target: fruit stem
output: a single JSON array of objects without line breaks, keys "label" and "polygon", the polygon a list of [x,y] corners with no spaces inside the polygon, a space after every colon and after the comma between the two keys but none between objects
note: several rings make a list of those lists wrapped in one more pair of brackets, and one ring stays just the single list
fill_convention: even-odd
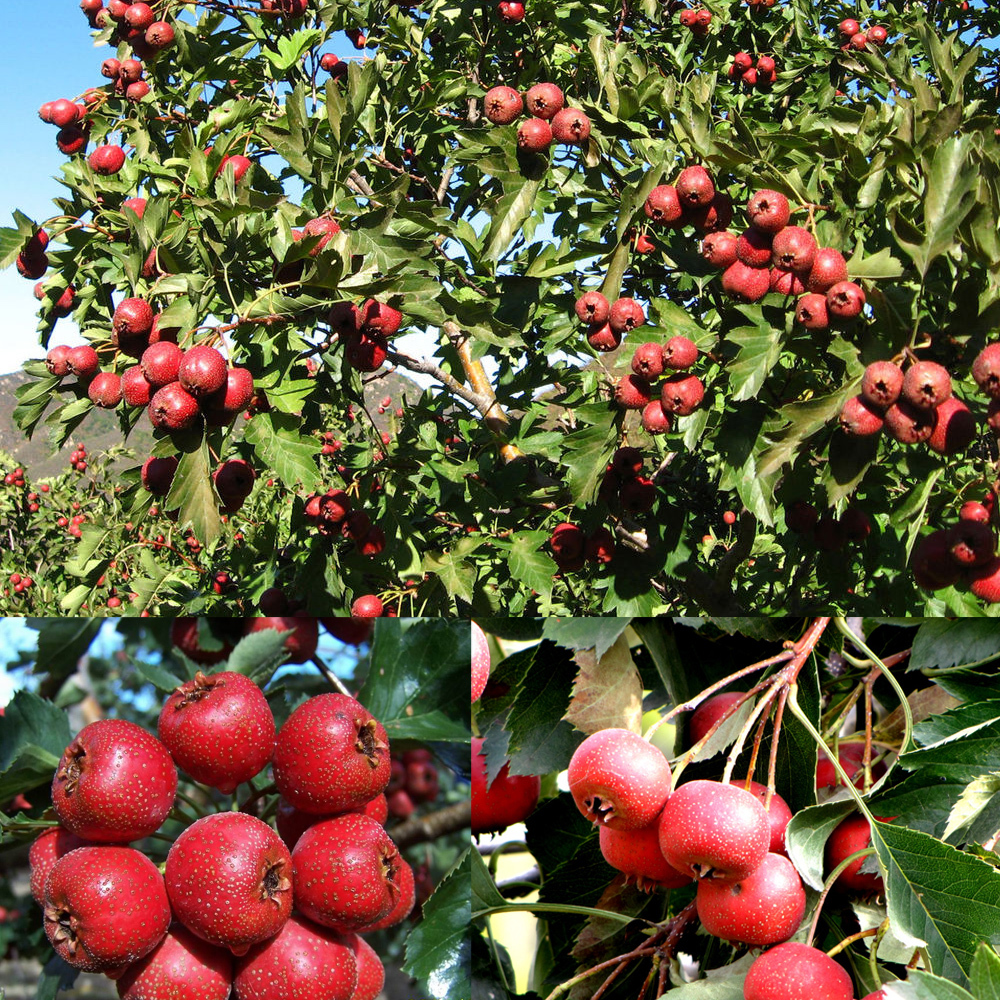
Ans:
[{"label": "fruit stem", "polygon": [[239,807],[239,812],[246,812],[248,807],[266,795],[277,793],[277,786],[272,782],[259,789],[254,789],[252,793]]},{"label": "fruit stem", "polygon": [[313,655],[310,661],[316,666],[327,681],[332,686],[343,695],[351,697],[351,694],[342,681],[331,672],[325,663],[320,659],[318,655]]},{"label": "fruit stem", "polygon": [[206,816],[208,813],[203,806],[178,788],[176,792],[177,798],[192,808],[199,818]]},{"label": "fruit stem", "polygon": [[727,757],[722,779],[722,784],[730,784],[734,767],[738,758],[743,751],[743,747],[750,730],[759,718],[765,720],[771,705],[778,691],[778,687],[772,686],[756,704],[742,728]]},{"label": "fruit stem", "polygon": [[870,928],[870,929],[857,932],[841,940],[832,948],[826,952],[827,956],[832,958],[837,954],[844,950],[856,941],[868,937],[876,936],[879,932],[879,928]]},{"label": "fruit stem", "polygon": [[169,814],[169,818],[170,818],[183,823],[188,826],[192,824],[196,821],[197,817],[188,814],[180,808],[174,805]]},{"label": "fruit stem", "polygon": [[[657,948],[645,945],[632,951],[607,960],[583,972],[559,985],[545,1000],[555,1000],[567,992],[578,983],[603,970],[613,965],[621,966],[638,957],[655,954]],[[617,976],[619,970],[616,969],[611,978]],[[605,981],[605,985],[612,980],[611,979]]]},{"label": "fruit stem", "polygon": [[860,858],[866,857],[875,852],[875,848],[870,846],[851,854],[835,867],[825,881],[824,887],[818,900],[805,943],[811,947],[815,935],[824,902],[837,879],[848,866]]},{"label": "fruit stem", "polygon": [[[789,688],[785,687],[780,692],[774,718],[768,768],[768,774],[767,789],[764,802],[765,810],[769,809],[772,796],[775,792],[778,742],[782,723],[784,710],[789,692]],[[748,773],[752,773],[752,766]]]}]

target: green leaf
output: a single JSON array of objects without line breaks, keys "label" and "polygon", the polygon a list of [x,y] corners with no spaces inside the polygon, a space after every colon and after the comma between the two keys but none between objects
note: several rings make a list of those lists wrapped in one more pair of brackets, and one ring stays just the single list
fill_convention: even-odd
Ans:
[{"label": "green leaf", "polygon": [[508,565],[512,578],[539,594],[547,597],[551,595],[554,577],[558,571],[555,561],[541,548],[548,539],[548,532],[522,532],[515,537],[510,545]]},{"label": "green leaf", "polygon": [[285,635],[277,630],[266,629],[242,637],[232,651],[225,664],[225,669],[246,675],[261,685],[267,684],[274,672],[287,658],[284,648]]},{"label": "green leaf", "polygon": [[497,888],[482,857],[477,850],[471,849],[469,854],[472,908],[474,914],[484,910],[503,906],[506,901]]},{"label": "green leaf", "polygon": [[744,981],[751,965],[757,956],[753,954],[747,954],[731,964],[712,970],[707,970],[704,979],[672,988],[669,1000],[744,1000]]},{"label": "green leaf", "polygon": [[16,693],[0,719],[0,801],[7,801],[16,795],[51,781],[60,757],[71,739],[68,716],[50,702],[31,692],[21,690]]},{"label": "green leaf", "polygon": [[615,618],[598,620],[586,619],[562,619],[550,618],[545,621],[544,637],[563,647],[573,650],[595,649],[598,660],[611,648],[630,624],[630,618]]},{"label": "green leaf", "polygon": [[854,808],[852,801],[844,800],[806,808],[794,814],[786,830],[786,848],[788,856],[807,885],[818,890],[822,889],[824,882],[824,855],[826,841],[831,833]]},{"label": "green leaf", "polygon": [[907,980],[894,981],[883,986],[886,1000],[981,1000],[981,998],[975,997],[966,990],[945,978],[922,970],[910,970],[907,975]]},{"label": "green leaf", "polygon": [[995,949],[984,942],[980,942],[973,960],[971,980],[972,991],[977,1000],[1000,1000],[1000,960]]},{"label": "green leaf", "polygon": [[987,621],[964,620],[946,621],[924,619],[913,640],[912,653],[907,666],[907,670],[918,670],[930,668],[946,669],[962,665],[975,664],[995,658],[1000,652],[1000,635],[994,625]]},{"label": "green leaf", "polygon": [[179,448],[179,463],[173,479],[169,494],[164,503],[165,510],[179,510],[179,523],[183,525],[189,522],[202,545],[209,546],[218,538],[222,531],[218,500],[211,479],[207,441],[199,432],[175,437]]},{"label": "green leaf", "polygon": [[731,390],[730,397],[733,401],[754,399],[781,355],[781,338],[771,329],[759,327],[741,327],[730,331],[726,337],[740,348],[728,370]]},{"label": "green leaf", "polygon": [[64,678],[77,671],[80,658],[86,653],[101,627],[101,620],[88,618],[76,619],[40,618],[28,618],[25,624],[38,632],[36,669],[42,669],[59,678]]},{"label": "green leaf", "polygon": [[422,908],[422,918],[407,938],[404,971],[419,981],[424,995],[445,1000],[462,1000],[471,996],[471,941],[473,860],[471,856],[479,853],[471,847],[444,877]]},{"label": "green leaf", "polygon": [[904,272],[904,266],[892,256],[889,248],[884,248],[870,256],[862,257],[859,247],[847,262],[849,277],[853,280],[863,279],[876,280],[886,280],[900,277]]},{"label": "green leaf", "polygon": [[497,262],[503,257],[507,249],[531,214],[537,194],[542,184],[543,177],[532,179],[520,179],[517,187],[512,190],[507,190],[500,199],[493,215],[482,255],[484,261]]},{"label": "green leaf", "polygon": [[246,425],[245,440],[253,445],[263,465],[274,470],[286,486],[291,487],[299,483],[311,489],[321,478],[317,463],[315,441],[302,437],[298,430],[302,421],[289,415],[270,412],[255,415]]},{"label": "green leaf", "polygon": [[182,685],[184,681],[157,663],[152,663],[142,659],[134,659],[133,663],[138,674],[153,685],[160,691],[172,693],[178,687]]}]

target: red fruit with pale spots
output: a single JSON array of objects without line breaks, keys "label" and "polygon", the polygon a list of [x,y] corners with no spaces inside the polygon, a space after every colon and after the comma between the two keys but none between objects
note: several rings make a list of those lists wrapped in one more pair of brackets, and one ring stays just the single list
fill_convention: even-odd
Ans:
[{"label": "red fruit with pale spots", "polygon": [[647,380],[636,374],[627,374],[616,384],[614,397],[616,405],[624,409],[643,409],[650,401],[652,387]]},{"label": "red fruit with pale spots", "polygon": [[141,367],[137,365],[128,369],[123,373],[121,381],[122,396],[128,406],[136,407],[148,405],[151,400],[153,388],[146,378]]},{"label": "red fruit with pale spots", "polygon": [[659,844],[658,825],[655,821],[648,826],[632,830],[618,830],[608,826],[600,826],[599,839],[602,856],[609,865],[626,875],[626,882],[633,878],[640,891],[651,892],[658,888],[679,888],[691,883],[691,877],[672,868],[662,855]]},{"label": "red fruit with pale spots", "polygon": [[56,138],[56,144],[59,151],[66,155],[73,155],[83,150],[87,144],[87,130],[76,125],[71,125],[60,130]]},{"label": "red fruit with pale spots", "polygon": [[96,375],[99,367],[99,360],[96,350],[87,344],[69,350],[66,356],[66,363],[69,373],[73,374],[82,381],[88,380]]},{"label": "red fruit with pale spots", "polygon": [[898,365],[887,361],[873,363],[867,366],[863,375],[860,394],[870,405],[881,408],[887,408],[897,401],[902,390],[904,375]]},{"label": "red fruit with pale spots", "polygon": [[811,330],[826,330],[829,326],[829,319],[825,295],[810,292],[803,295],[798,299],[796,306],[796,319],[804,328]]},{"label": "red fruit with pale spots", "polygon": [[817,249],[805,283],[810,292],[824,294],[833,286],[840,282],[848,280],[848,274],[846,260],[840,252],[833,248],[822,247]]},{"label": "red fruit with pale spots", "polygon": [[774,235],[772,246],[772,259],[775,266],[792,271],[801,276],[810,273],[818,248],[816,240],[806,228],[795,226],[786,226]]},{"label": "red fruit with pale spots", "polygon": [[261,690],[245,675],[229,672],[206,675],[199,671],[194,679],[186,682],[174,691],[166,701],[159,717],[158,734],[179,768],[197,781],[230,795],[241,782],[248,781],[267,766],[273,754],[275,743],[275,724],[271,710]]},{"label": "red fruit with pale spots", "polygon": [[660,817],[659,833],[661,848],[667,861],[675,868],[699,878],[710,878],[732,882],[742,880],[758,868],[767,854],[771,836],[768,816],[759,800],[745,789],[713,781],[695,780],[681,786],[668,798]]},{"label": "red fruit with pale spots", "polygon": [[753,58],[748,52],[740,51],[733,58],[733,66],[741,73],[745,71],[753,66]]},{"label": "red fruit with pale spots", "polygon": [[608,320],[610,313],[610,304],[605,296],[598,291],[588,291],[578,298],[575,304],[575,311],[579,321],[592,325],[604,325]]},{"label": "red fruit with pale spots", "polygon": [[910,366],[904,375],[901,396],[912,405],[923,410],[934,410],[952,395],[951,379],[946,369],[940,364],[930,361],[920,361]]},{"label": "red fruit with pale spots", "polygon": [[[35,838],[29,851],[29,863],[31,871],[30,882],[31,895],[40,906],[45,907],[45,885],[48,876],[57,861],[66,854],[79,847],[88,846],[89,842],[79,837],[62,827],[58,826],[47,829]],[[14,583],[22,583],[19,576]]]},{"label": "red fruit with pale spots", "polygon": [[[171,643],[192,660],[201,665],[212,665],[227,659],[233,647],[228,641],[220,640],[216,632],[212,633],[217,648],[206,648],[201,646],[199,632],[199,622],[211,623],[212,619],[200,619],[196,617],[180,617],[173,620],[171,628]],[[160,461],[173,463],[168,475],[172,479],[177,466],[177,458],[172,456],[166,459],[158,460],[150,459],[144,467],[144,485],[146,480],[145,471],[150,466],[150,479],[154,470],[166,480],[166,470],[162,472],[150,463]]]},{"label": "red fruit with pale spots", "polygon": [[415,906],[415,881],[413,869],[407,861],[401,857],[398,860],[398,869],[396,877],[396,900],[392,909],[387,915],[371,924],[361,927],[357,930],[357,934],[365,934],[397,925],[409,916]]},{"label": "red fruit with pale spots", "polygon": [[675,370],[685,370],[693,365],[697,359],[698,349],[694,342],[684,336],[672,336],[662,347],[663,366]]},{"label": "red fruit with pale spots", "polygon": [[710,879],[701,879],[697,889],[697,906],[699,919],[709,933],[724,940],[759,947],[785,941],[793,935],[800,925],[805,911],[806,899],[800,878],[791,862],[781,854],[768,853],[757,869],[745,878],[734,883],[725,883]]},{"label": "red fruit with pale spots", "polygon": [[163,50],[173,44],[175,37],[175,32],[171,25],[164,21],[157,21],[150,25],[143,36],[146,43],[154,52]]},{"label": "red fruit with pale spots", "polygon": [[216,392],[202,400],[202,407],[208,422],[213,425],[225,425],[248,406],[253,396],[254,388],[253,376],[247,368],[235,367],[227,370],[224,385]]},{"label": "red fruit with pale spots", "polygon": [[552,142],[552,130],[548,122],[539,118],[533,118],[522,122],[518,129],[517,136],[517,142],[518,148],[534,152],[542,152],[548,149]]},{"label": "red fruit with pale spots", "polygon": [[165,882],[172,910],[177,919],[201,939],[243,956],[251,946],[274,936],[289,918],[292,906],[292,861],[288,850],[277,834],[264,822],[245,813],[225,812],[203,817],[181,832],[168,852],[165,870]]},{"label": "red fruit with pale spots", "polygon": [[61,824],[71,832],[85,839],[100,843],[124,844],[148,836],[159,828],[172,808],[177,786],[177,772],[169,753],[160,741],[137,725],[125,720],[109,719],[95,722],[83,728],[63,753],[52,782],[52,803]]},{"label": "red fruit with pale spots", "polygon": [[112,372],[99,372],[88,385],[88,397],[97,407],[110,409],[116,407],[122,400],[122,381],[120,376]]},{"label": "red fruit with pale spots", "polygon": [[756,268],[766,268],[770,264],[772,256],[772,239],[770,235],[751,227],[737,238],[736,247],[737,258],[749,267]]},{"label": "red fruit with pale spots", "polygon": [[646,320],[646,316],[642,307],[634,298],[624,297],[618,299],[611,305],[609,315],[609,323],[613,331],[618,334],[624,334],[644,324]]},{"label": "red fruit with pale spots", "polygon": [[117,981],[118,1000],[158,1000],[158,998],[183,997],[187,1000],[228,1000],[233,982],[233,959],[229,952],[201,940],[178,923],[174,923],[162,941],[146,957],[131,965]]},{"label": "red fruit with pale spots", "polygon": [[678,416],[685,416],[694,412],[704,399],[704,386],[698,376],[677,374],[664,381],[661,388],[661,404],[665,412]]},{"label": "red fruit with pale spots", "polygon": [[529,114],[540,119],[551,120],[565,105],[565,98],[560,88],[551,83],[540,83],[531,87],[525,94],[525,107]]},{"label": "red fruit with pale spots", "polygon": [[[754,193],[747,205],[747,216],[753,227],[772,236],[787,226],[790,214],[790,206],[787,198],[779,192],[765,189]],[[757,66],[759,73],[766,68],[762,64],[765,57],[762,57]],[[775,69],[772,60],[768,71]]]},{"label": "red fruit with pale spots", "polygon": [[234,182],[239,182],[245,175],[252,164],[251,160],[245,156],[237,154],[238,155],[225,156],[216,172],[217,177],[228,167],[232,169]]},{"label": "red fruit with pale spots", "polygon": [[399,879],[400,857],[397,849],[380,824],[365,815],[349,814],[320,821],[307,829],[299,839],[292,854],[296,908],[312,921],[342,933],[351,932],[381,919],[390,913],[399,897]]},{"label": "red fruit with pale spots", "polygon": [[737,260],[724,270],[722,277],[722,287],[728,296],[739,301],[750,302],[756,302],[763,298],[769,291],[770,277],[768,269],[750,267],[738,259]]},{"label": "red fruit with pale spots", "polygon": [[675,186],[670,185],[658,185],[652,189],[645,202],[644,209],[646,216],[656,224],[672,225],[681,219],[683,211]]},{"label": "red fruit with pale spots", "polygon": [[701,254],[708,263],[714,267],[721,269],[727,269],[737,261],[736,246],[738,238],[736,234],[726,231],[722,231],[707,235],[701,245]]},{"label": "red fruit with pale spots", "polygon": [[[273,759],[274,778],[280,793],[289,803],[305,812],[320,815],[338,812],[363,805],[385,790],[391,771],[389,745],[384,728],[360,703],[342,694],[330,693],[311,698],[296,708],[280,730]],[[337,783],[330,782],[329,774],[338,774]]]},{"label": "red fruit with pale spots", "polygon": [[681,204],[690,207],[701,207],[709,205],[715,196],[716,191],[711,177],[704,167],[695,165],[683,169],[678,176],[675,186]]},{"label": "red fruit with pale spots", "polygon": [[841,21],[838,27],[839,32],[847,39],[849,39],[861,30],[859,22],[856,19],[848,18]]},{"label": "red fruit with pale spots", "polygon": [[72,967],[87,972],[104,972],[114,979],[127,966],[148,954],[163,938],[169,926],[171,914],[163,879],[153,862],[136,849],[118,846],[87,846],[71,851],[56,862],[46,880],[44,915],[45,931],[57,954]]},{"label": "red fruit with pale spots", "polygon": [[936,414],[937,419],[933,432],[927,442],[929,448],[942,455],[956,454],[970,445],[976,436],[976,422],[974,416],[965,404],[955,396],[950,396],[937,407]]},{"label": "red fruit with pale spots", "polygon": [[867,49],[867,38],[864,32],[858,32],[850,38],[849,45],[851,49],[860,51]]},{"label": "red fruit with pale spots", "polygon": [[[141,468],[141,480],[145,489],[156,496],[166,496],[169,492],[178,464],[177,456],[156,457],[150,456]],[[172,625],[172,642],[176,645],[183,645],[174,638],[179,630],[191,631],[190,626],[183,623],[197,622],[195,618],[176,618]],[[194,633],[195,642],[197,639],[197,632],[195,628]]]},{"label": "red fruit with pale spots", "polygon": [[376,1000],[384,987],[385,971],[382,962],[375,950],[362,938],[355,934],[345,936],[345,941],[354,953],[357,966],[357,985],[351,1000]]},{"label": "red fruit with pale spots", "polygon": [[844,433],[851,436],[866,437],[878,434],[882,429],[884,423],[882,414],[868,403],[862,396],[858,395],[850,398],[845,402],[840,414],[839,424]]},{"label": "red fruit with pale spots", "polygon": [[882,26],[876,25],[868,28],[866,32],[867,42],[880,48],[886,42],[888,33],[886,28]]},{"label": "red fruit with pale spots", "polygon": [[709,205],[696,208],[689,208],[685,214],[684,222],[690,224],[700,231],[707,232],[726,230],[732,221],[733,213],[732,199],[727,193],[717,191]]},{"label": "red fruit with pale spots", "polygon": [[826,293],[828,314],[835,319],[848,320],[854,318],[860,314],[865,304],[865,296],[863,291],[855,282],[843,281],[837,283],[828,289]]},{"label": "red fruit with pale spots", "polygon": [[177,379],[185,390],[197,398],[203,398],[221,390],[226,383],[227,377],[227,364],[221,353],[214,348],[204,345],[196,345],[185,351],[178,364]]},{"label": "red fruit with pale spots", "polygon": [[471,703],[476,702],[481,696],[488,680],[490,668],[490,652],[487,638],[480,626],[474,622],[470,623],[471,632]]},{"label": "red fruit with pale spots", "polygon": [[641,420],[643,428],[646,432],[655,435],[669,433],[672,425],[671,416],[664,409],[660,400],[652,400],[643,407]]},{"label": "red fruit with pale spots", "polygon": [[236,1000],[333,1000],[354,1000],[358,983],[357,964],[354,954],[344,938],[297,915],[287,921],[276,936],[255,946],[237,962],[234,983]]},{"label": "red fruit with pale spots", "polygon": [[625,729],[606,729],[588,736],[572,755],[568,770],[569,789],[581,814],[595,825],[606,825],[619,830],[632,830],[647,826],[654,822],[670,793],[671,774],[669,764],[661,751],[637,734]]},{"label": "red fruit with pale spots", "polygon": [[524,102],[519,92],[508,86],[498,86],[488,90],[483,100],[484,113],[489,121],[495,124],[504,125],[511,123],[524,112]]},{"label": "red fruit with pale spots", "polygon": [[[306,617],[262,617],[248,619],[245,630],[245,635],[268,629],[274,629],[287,634],[283,647],[291,654],[287,662],[292,663],[305,663],[315,654],[318,641],[318,627],[316,618]],[[379,788],[371,793],[376,794]]]},{"label": "red fruit with pale spots", "polygon": [[[785,854],[785,835],[788,824],[792,817],[792,813],[786,801],[775,792],[771,797],[770,802],[766,807],[770,828],[770,835],[769,853],[776,854]],[[744,780],[739,780],[738,787],[744,787],[764,805],[768,788],[764,785],[751,780],[747,785]]]},{"label": "red fruit with pale spots", "polygon": [[854,994],[851,977],[839,964],[820,950],[797,942],[787,942],[767,950],[753,962],[744,982],[744,1000],[852,1000]]},{"label": "red fruit with pale spots", "polygon": [[787,296],[799,296],[805,292],[805,286],[798,275],[794,272],[773,267],[770,273],[770,291]]},{"label": "red fruit with pale spots", "polygon": [[916,444],[928,441],[933,433],[936,425],[937,417],[937,409],[923,409],[916,407],[908,400],[902,397],[886,411],[884,417],[886,430],[899,442],[905,444]]},{"label": "red fruit with pale spots", "polygon": [[[850,855],[871,846],[871,832],[868,820],[863,816],[850,816],[840,823],[829,836],[825,846],[825,868],[827,875]],[[859,858],[847,865],[835,881],[835,886],[841,890],[868,894],[884,892],[884,881],[878,874],[861,873],[860,869],[866,859]]]},{"label": "red fruit with pale spots", "polygon": [[657,378],[662,374],[664,365],[664,353],[663,348],[659,343],[649,342],[637,347],[632,359],[632,369],[634,373],[648,380]]},{"label": "red fruit with pale spots", "polygon": [[689,741],[692,746],[700,741],[728,708],[737,704],[745,695],[740,692],[724,692],[706,699],[693,713],[689,721],[688,728]]},{"label": "red fruit with pale spots", "polygon": [[352,601],[351,610],[351,616],[357,618],[374,618],[381,617],[384,612],[383,602],[375,595],[363,595]]},{"label": "red fruit with pale spots", "polygon": [[555,141],[568,144],[583,145],[589,139],[591,132],[591,123],[589,117],[579,109],[565,108],[556,113],[551,120],[552,135]]},{"label": "red fruit with pale spots", "polygon": [[472,807],[471,830],[473,834],[497,832],[522,821],[531,813],[537,803],[540,792],[540,778],[532,775],[514,776],[509,775],[509,765],[505,763],[492,783],[488,783],[487,762],[483,750],[484,738],[472,737],[471,809]]}]

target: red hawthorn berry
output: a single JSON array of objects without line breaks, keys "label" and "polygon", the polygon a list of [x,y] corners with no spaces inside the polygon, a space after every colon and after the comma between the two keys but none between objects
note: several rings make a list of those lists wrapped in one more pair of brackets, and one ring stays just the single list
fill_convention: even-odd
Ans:
[{"label": "red hawthorn berry", "polygon": [[525,819],[537,804],[540,793],[540,777],[532,775],[509,775],[509,763],[505,763],[493,781],[488,780],[486,756],[482,751],[484,741],[483,737],[472,737],[472,765],[471,798],[472,813],[471,828],[473,834],[477,834],[501,831]]},{"label": "red hawthorn berry", "polygon": [[315,654],[318,641],[318,627],[316,618],[306,617],[261,617],[247,620],[245,631],[247,635],[267,629],[274,629],[287,634],[283,648],[290,653],[288,663],[305,663]]},{"label": "red hawthorn berry", "polygon": [[230,995],[233,978],[233,959],[230,952],[201,940],[176,921],[161,942],[147,956],[130,966],[116,983],[120,1000],[146,1000],[151,997],[185,997],[191,1000],[226,1000]]},{"label": "red hawthorn berry", "polygon": [[658,824],[654,821],[651,825],[637,829],[623,830],[604,825],[599,827],[599,839],[602,856],[609,865],[626,875],[626,882],[633,878],[640,891],[651,892],[658,888],[680,888],[691,883],[691,876],[677,871],[664,859],[659,843]]},{"label": "red hawthorn berry", "polygon": [[345,943],[353,950],[357,967],[357,986],[351,1000],[375,1000],[382,993],[385,977],[385,969],[377,953],[367,941],[355,934],[345,936]]},{"label": "red hawthorn berry", "polygon": [[401,857],[398,860],[398,869],[396,877],[396,901],[392,909],[387,915],[372,923],[359,928],[357,933],[364,934],[394,926],[402,922],[413,910],[415,903],[415,882],[413,869],[407,861]]},{"label": "red hawthorn berry", "polygon": [[[33,898],[41,907],[45,906],[45,886],[47,878],[55,864],[62,856],[79,847],[88,846],[89,842],[71,833],[60,825],[45,830],[35,838],[29,851],[30,879],[30,890]],[[23,582],[19,574],[12,574],[10,580],[15,585]]]}]

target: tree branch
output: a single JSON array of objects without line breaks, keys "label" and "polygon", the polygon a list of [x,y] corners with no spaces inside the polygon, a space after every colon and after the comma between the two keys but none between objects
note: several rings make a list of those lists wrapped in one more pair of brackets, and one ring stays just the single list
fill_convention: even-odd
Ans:
[{"label": "tree branch", "polygon": [[471,827],[471,800],[466,800],[421,817],[414,817],[391,829],[390,836],[397,847],[402,848],[434,840],[445,835]]}]

